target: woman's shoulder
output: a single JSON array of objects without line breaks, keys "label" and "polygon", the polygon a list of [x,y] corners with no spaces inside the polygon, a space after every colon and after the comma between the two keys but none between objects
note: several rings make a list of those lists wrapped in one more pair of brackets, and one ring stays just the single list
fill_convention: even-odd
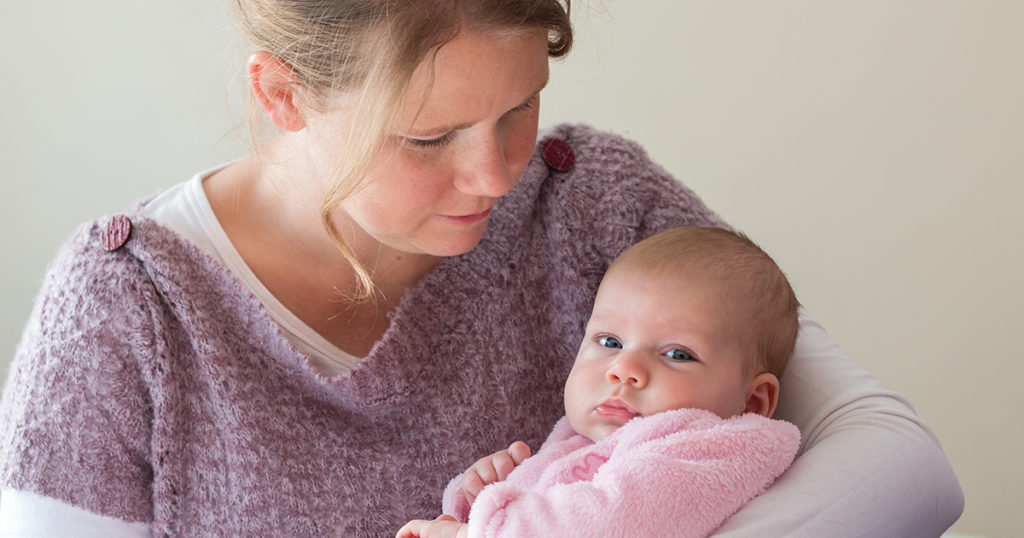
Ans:
[{"label": "woman's shoulder", "polygon": [[111,317],[122,317],[128,312],[140,306],[140,293],[144,296],[145,280],[143,265],[123,247],[136,233],[129,218],[122,216],[110,216],[81,224],[62,245],[47,270],[37,301],[39,324],[58,330],[70,325],[78,332],[106,323]]},{"label": "woman's shoulder", "polygon": [[215,285],[218,265],[188,241],[140,213],[141,204],[123,213],[105,216],[80,225],[62,245],[47,270],[38,296],[35,315],[40,326],[77,332],[106,323],[113,319],[137,324],[163,310],[160,305],[168,295],[182,289]]},{"label": "woman's shoulder", "polygon": [[[135,208],[123,214],[107,216],[80,226],[61,247],[49,267],[21,339],[11,369],[85,372],[113,370],[138,370],[147,379],[198,359],[190,350],[195,345],[240,357],[263,351],[284,355],[290,348],[256,298],[221,265],[185,239],[150,219],[140,216]],[[99,379],[94,374],[80,375],[84,379]],[[246,331],[234,330],[245,325]]]},{"label": "woman's shoulder", "polygon": [[652,160],[638,143],[620,135],[580,124],[565,124],[553,127],[540,134],[535,155],[514,191],[506,195],[511,229],[531,227],[544,231],[544,236],[563,244],[572,243],[601,251],[604,257],[613,257],[633,243],[668,228],[689,225],[722,225],[721,219],[705,205],[695,193]]},{"label": "woman's shoulder", "polygon": [[[562,172],[567,179],[576,179],[585,176],[592,182],[599,182],[603,179],[636,177],[640,173],[652,171],[660,174],[669,175],[653,161],[642,146],[634,140],[613,132],[601,130],[585,124],[561,124],[550,128],[540,134],[538,145],[538,155],[552,172]],[[553,162],[557,155],[562,158],[560,162]]]},{"label": "woman's shoulder", "polygon": [[541,132],[539,137],[542,141],[551,138],[561,138],[567,141],[584,147],[596,149],[603,153],[612,154],[616,152],[622,152],[621,158],[648,158],[646,152],[640,144],[625,136],[609,130],[605,130],[583,123],[562,123],[550,127]]},{"label": "woman's shoulder", "polygon": [[[106,215],[79,225],[59,249],[47,273],[58,279],[87,279],[91,281],[133,281],[132,277],[141,277],[149,279],[155,275],[144,276],[153,266],[167,263],[185,265],[198,258],[199,252],[190,247],[190,243],[169,229],[145,215],[142,211],[145,207],[143,203],[134,206],[121,213]],[[183,257],[176,262],[168,259],[172,256]]]},{"label": "woman's shoulder", "polygon": [[667,219],[666,225],[709,224],[720,224],[720,218],[708,209],[694,192],[652,159],[639,143],[621,135],[580,124],[566,124],[556,126],[544,132],[538,144],[539,159],[545,163],[550,183],[559,187],[555,190],[564,194],[558,201],[562,207],[579,206],[601,215],[601,221],[636,227],[647,225],[659,226],[663,217],[659,214],[666,209],[679,217]]}]

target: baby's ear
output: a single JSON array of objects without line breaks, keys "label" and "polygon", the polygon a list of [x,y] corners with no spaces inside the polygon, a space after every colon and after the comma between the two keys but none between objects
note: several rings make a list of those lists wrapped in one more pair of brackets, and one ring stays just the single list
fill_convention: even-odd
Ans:
[{"label": "baby's ear", "polygon": [[756,375],[750,383],[747,393],[747,399],[745,412],[759,414],[768,418],[772,417],[778,403],[779,385],[779,379],[773,374],[766,372]]}]

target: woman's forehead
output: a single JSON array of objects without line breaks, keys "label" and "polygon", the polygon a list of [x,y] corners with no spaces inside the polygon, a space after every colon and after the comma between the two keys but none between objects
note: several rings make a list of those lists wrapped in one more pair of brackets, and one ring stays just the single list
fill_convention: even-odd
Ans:
[{"label": "woman's forehead", "polygon": [[414,130],[419,134],[428,135],[440,131],[446,132],[477,121],[496,113],[503,113],[527,100],[546,85],[548,77],[547,33],[540,28],[516,32],[463,32],[421,63],[414,73],[403,106],[403,113],[408,121],[415,118]]}]

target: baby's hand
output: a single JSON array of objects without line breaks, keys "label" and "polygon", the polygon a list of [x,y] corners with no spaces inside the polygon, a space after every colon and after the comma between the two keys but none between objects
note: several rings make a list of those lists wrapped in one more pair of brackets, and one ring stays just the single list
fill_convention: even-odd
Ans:
[{"label": "baby's hand", "polygon": [[398,531],[395,538],[466,538],[468,529],[465,524],[456,522],[452,516],[445,514],[433,521],[419,520],[410,521]]},{"label": "baby's hand", "polygon": [[530,456],[530,448],[523,441],[515,441],[508,449],[499,451],[489,456],[482,458],[472,465],[464,474],[462,482],[462,487],[468,501],[471,505],[482,489],[489,484],[504,480],[515,468]]}]

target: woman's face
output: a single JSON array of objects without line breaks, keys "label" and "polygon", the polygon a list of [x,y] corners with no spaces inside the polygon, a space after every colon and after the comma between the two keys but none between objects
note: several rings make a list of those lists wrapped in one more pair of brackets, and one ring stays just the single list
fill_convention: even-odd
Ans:
[{"label": "woman's face", "polygon": [[[548,80],[547,38],[543,30],[510,33],[462,33],[417,68],[397,120],[400,130],[389,135],[384,156],[372,169],[362,187],[344,201],[337,216],[339,229],[356,252],[371,252],[384,247],[408,253],[441,256],[459,255],[473,248],[481,238],[494,203],[514,186],[532,156],[537,134],[539,93]],[[328,156],[338,148],[340,137],[319,135],[347,130],[345,114],[328,112],[307,122],[314,142]]]}]

